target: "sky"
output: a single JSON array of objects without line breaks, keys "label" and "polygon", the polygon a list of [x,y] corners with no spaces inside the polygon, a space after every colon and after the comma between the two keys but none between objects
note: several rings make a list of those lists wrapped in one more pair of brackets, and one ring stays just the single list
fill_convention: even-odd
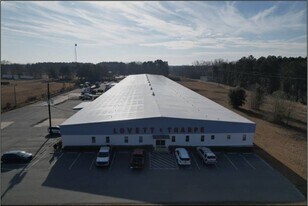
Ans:
[{"label": "sky", "polygon": [[252,55],[257,58],[270,55],[293,57],[307,57],[307,1],[301,1],[209,1],[118,1],[114,2],[78,1],[1,1],[1,59],[16,63],[57,62],[74,62],[74,48],[77,43],[77,62],[87,62],[96,63],[104,61],[120,61],[124,62],[141,61],[153,61],[157,59],[168,61],[169,65],[189,65],[196,61],[211,61],[215,59],[223,59],[229,61],[235,61],[244,56]]}]

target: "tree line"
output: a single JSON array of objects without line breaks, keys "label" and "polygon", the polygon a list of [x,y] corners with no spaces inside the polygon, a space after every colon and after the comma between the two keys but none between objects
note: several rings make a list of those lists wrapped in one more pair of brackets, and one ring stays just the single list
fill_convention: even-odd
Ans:
[{"label": "tree line", "polygon": [[254,90],[257,85],[260,85],[266,94],[272,94],[276,91],[280,91],[284,92],[287,98],[292,100],[301,102],[307,104],[307,58],[297,57],[288,57],[275,56],[261,57],[257,59],[251,55],[247,57],[243,57],[237,61],[233,62],[227,62],[221,59],[216,60],[212,62],[196,62],[188,66],[176,66],[170,68],[170,73],[174,75],[178,75],[196,79],[200,79],[200,77],[205,76],[210,81],[224,84],[232,86],[238,86],[250,90]]},{"label": "tree line", "polygon": [[163,75],[167,76],[169,73],[169,67],[168,62],[160,60],[154,60],[156,61],[136,62],[125,63],[121,62],[102,62],[97,64],[89,63],[57,63],[49,62],[30,64],[14,64],[2,62],[1,69],[1,74],[20,75],[27,75],[35,77],[33,78],[41,79],[45,75],[52,79],[58,79],[71,80],[76,77],[81,80],[90,81],[90,82],[99,81],[105,77],[110,77],[116,75],[142,74],[142,73]]}]

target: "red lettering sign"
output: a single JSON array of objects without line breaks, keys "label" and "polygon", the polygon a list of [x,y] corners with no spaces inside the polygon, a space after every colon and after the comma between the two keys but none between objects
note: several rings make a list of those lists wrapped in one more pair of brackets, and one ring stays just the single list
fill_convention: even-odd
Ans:
[{"label": "red lettering sign", "polygon": [[128,128],[127,130],[130,135],[132,131],[132,128]]},{"label": "red lettering sign", "polygon": [[136,134],[139,134],[139,128],[136,128],[135,132],[136,130]]},{"label": "red lettering sign", "polygon": [[197,133],[198,132],[198,128],[196,127],[194,127],[194,133]]},{"label": "red lettering sign", "polygon": [[152,134],[154,132],[154,128],[152,128],[154,127],[150,128]]},{"label": "red lettering sign", "polygon": [[201,127],[200,130],[201,133],[204,133],[204,127]]},{"label": "red lettering sign", "polygon": [[147,128],[143,128],[144,133],[148,132],[147,131]]},{"label": "red lettering sign", "polygon": [[169,127],[168,128],[168,133],[171,133],[171,129],[173,128]]},{"label": "red lettering sign", "polygon": [[192,128],[190,127],[188,127],[188,133],[192,133]]},{"label": "red lettering sign", "polygon": [[178,133],[178,128],[176,126],[174,129],[174,133]]},{"label": "red lettering sign", "polygon": [[117,134],[116,128],[113,128],[113,133],[116,134]]},{"label": "red lettering sign", "polygon": [[120,133],[123,134],[125,130],[124,128],[120,128]]},{"label": "red lettering sign", "polygon": [[181,133],[185,133],[185,128],[183,126],[181,129]]}]

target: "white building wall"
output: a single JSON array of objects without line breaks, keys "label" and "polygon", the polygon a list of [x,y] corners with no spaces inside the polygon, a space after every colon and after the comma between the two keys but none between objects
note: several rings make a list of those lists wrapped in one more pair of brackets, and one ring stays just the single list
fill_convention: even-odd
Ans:
[{"label": "white building wall", "polygon": [[[254,133],[219,133],[219,134],[174,134],[170,134],[170,139],[166,141],[166,146],[228,146],[252,146]],[[63,146],[97,146],[104,145],[127,146],[134,146],[151,145],[155,146],[155,141],[152,135],[109,135],[110,143],[107,143],[106,140],[107,135],[63,135],[62,138]],[[129,137],[128,138],[128,143],[125,142],[125,136]],[[142,142],[139,142],[139,136],[142,136]],[[175,136],[175,142],[172,142],[172,136]],[[190,141],[186,142],[186,136],[189,136],[189,140]],[[204,141],[201,141],[201,136],[204,135]],[[246,141],[243,140],[243,135],[246,135]],[[92,137],[95,137],[95,141],[92,143]],[[210,137],[214,135],[214,140]],[[230,135],[230,139],[228,139],[228,135]]]}]

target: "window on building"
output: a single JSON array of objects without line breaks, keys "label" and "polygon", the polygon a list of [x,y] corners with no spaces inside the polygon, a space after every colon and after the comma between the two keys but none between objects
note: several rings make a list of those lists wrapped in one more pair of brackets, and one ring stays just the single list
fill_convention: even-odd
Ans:
[{"label": "window on building", "polygon": [[211,135],[211,139],[214,140],[215,139],[215,135]]},{"label": "window on building", "polygon": [[203,134],[201,137],[201,142],[204,142],[205,138],[205,136]]},{"label": "window on building", "polygon": [[231,139],[231,135],[227,135],[227,139]]},{"label": "window on building", "polygon": [[96,143],[96,139],[93,135],[92,139],[92,143]]},{"label": "window on building", "polygon": [[125,136],[124,142],[127,143],[128,143],[128,136]]},{"label": "window on building", "polygon": [[110,142],[110,137],[108,135],[106,138],[106,143],[109,144]]},{"label": "window on building", "polygon": [[246,134],[244,134],[243,137],[243,141],[246,141]]},{"label": "window on building", "polygon": [[171,141],[174,142],[175,142],[175,136],[172,136],[172,137]]},{"label": "window on building", "polygon": [[139,143],[142,143],[143,141],[143,137],[141,136],[139,136]]},{"label": "window on building", "polygon": [[188,142],[189,142],[189,136],[186,136],[186,137],[185,141]]}]

